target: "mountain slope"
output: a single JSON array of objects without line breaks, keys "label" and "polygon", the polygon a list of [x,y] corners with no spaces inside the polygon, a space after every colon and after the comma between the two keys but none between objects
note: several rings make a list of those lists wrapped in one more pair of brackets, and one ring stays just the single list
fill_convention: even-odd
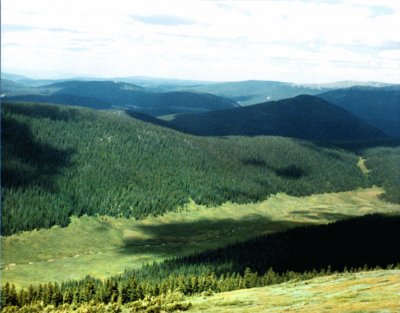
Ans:
[{"label": "mountain slope", "polygon": [[263,103],[246,107],[196,114],[186,114],[178,115],[170,122],[175,128],[192,134],[210,136],[243,135],[247,136],[264,135],[273,135],[315,140],[347,140],[381,138],[387,137],[384,133],[368,125],[350,113],[317,97],[302,95],[293,98]]},{"label": "mountain slope", "polygon": [[191,112],[203,112],[238,107],[237,103],[229,99],[209,94],[204,93],[181,91],[159,93],[150,91],[146,89],[132,84],[119,82],[105,81],[66,81],[38,87],[35,92],[28,94],[10,96],[5,99],[16,101],[24,101],[75,105],[99,109],[122,108],[127,108],[142,112],[154,116],[178,113]]},{"label": "mountain slope", "polygon": [[323,93],[318,96],[354,114],[375,127],[394,137],[400,137],[400,85],[392,86],[378,88],[370,87],[354,87],[334,90]]},{"label": "mountain slope", "polygon": [[278,137],[242,138],[213,138],[195,137],[140,121],[120,111],[101,111],[52,105],[18,104],[2,104],[2,175],[3,199],[2,234],[9,234],[22,230],[68,224],[70,215],[99,214],[140,218],[149,215],[158,215],[184,205],[191,199],[200,204],[219,204],[229,201],[243,203],[264,200],[268,195],[283,192],[293,195],[305,195],[330,191],[350,190],[366,185],[365,177],[356,165],[359,157],[349,152],[320,147],[310,143]]}]

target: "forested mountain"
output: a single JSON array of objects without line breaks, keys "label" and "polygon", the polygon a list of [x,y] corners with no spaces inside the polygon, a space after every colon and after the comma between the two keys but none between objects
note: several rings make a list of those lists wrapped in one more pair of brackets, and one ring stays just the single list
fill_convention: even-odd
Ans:
[{"label": "forested mountain", "polygon": [[400,85],[392,85],[394,86],[379,87],[354,87],[334,90],[323,93],[318,96],[354,114],[375,127],[394,137],[400,137]]},{"label": "forested mountain", "polygon": [[178,115],[169,123],[176,129],[193,134],[205,136],[215,136],[238,135],[246,136],[265,135],[272,135],[306,139],[326,141],[339,140],[352,140],[388,137],[383,132],[369,125],[350,113],[315,96],[302,95],[293,98],[268,102],[250,106],[197,114],[184,114]]},{"label": "forested mountain", "polygon": [[352,153],[332,148],[326,148],[307,142],[282,137],[228,138],[215,138],[195,137],[140,121],[120,111],[97,111],[81,108],[50,105],[3,103],[1,128],[2,142],[2,232],[7,235],[22,230],[68,224],[70,215],[101,214],[139,218],[148,215],[157,215],[185,204],[191,199],[200,204],[215,205],[228,201],[243,203],[258,201],[278,192],[283,192],[293,195],[306,195],[331,191],[350,190],[370,184],[357,166],[358,157]]},{"label": "forested mountain", "polygon": [[107,81],[65,81],[29,89],[29,93],[20,92],[16,95],[7,96],[6,99],[10,100],[75,105],[98,109],[123,108],[133,109],[153,116],[187,112],[204,112],[214,110],[233,108],[239,105],[232,100],[209,94],[204,93],[183,91],[165,92],[153,92],[141,87],[127,83]]},{"label": "forested mountain", "polygon": [[243,106],[260,103],[267,101],[278,100],[304,94],[314,95],[330,89],[330,88],[308,86],[306,85],[297,85],[292,83],[272,81],[266,81],[248,80],[250,81],[227,82],[188,87],[183,87],[180,89],[204,92],[230,98],[238,102]]}]

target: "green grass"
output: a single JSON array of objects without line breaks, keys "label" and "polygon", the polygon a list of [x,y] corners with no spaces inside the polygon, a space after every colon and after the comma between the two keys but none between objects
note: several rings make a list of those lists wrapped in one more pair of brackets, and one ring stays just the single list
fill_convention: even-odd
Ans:
[{"label": "green grass", "polygon": [[400,270],[376,270],[376,271],[334,275],[316,278],[306,281],[293,281],[281,284],[258,288],[246,289],[216,294],[209,297],[200,296],[192,297],[188,299],[193,305],[189,312],[219,313],[242,312],[305,312],[309,313],[320,312],[400,312]]},{"label": "green grass", "polygon": [[376,187],[348,192],[322,194],[305,197],[294,197],[279,193],[262,202],[250,204],[240,204],[226,203],[220,206],[209,208],[191,203],[177,212],[170,212],[162,216],[148,218],[141,220],[107,217],[88,217],[72,218],[71,224],[66,228],[55,227],[45,230],[25,232],[2,238],[2,280],[11,282],[20,287],[26,287],[32,284],[83,278],[87,275],[103,278],[120,273],[127,269],[139,268],[145,262],[160,261],[167,258],[219,247],[265,233],[278,231],[299,225],[314,223],[324,223],[350,216],[356,216],[374,212],[399,212],[400,205],[381,202],[377,197],[384,191]]}]

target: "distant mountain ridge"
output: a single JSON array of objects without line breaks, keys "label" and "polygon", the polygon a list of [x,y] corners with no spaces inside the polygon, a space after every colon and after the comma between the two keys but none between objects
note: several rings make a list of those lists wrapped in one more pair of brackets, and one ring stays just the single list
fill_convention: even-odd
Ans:
[{"label": "distant mountain ridge", "polygon": [[108,81],[64,81],[45,85],[36,88],[31,87],[28,94],[20,94],[6,97],[7,100],[20,101],[74,105],[98,109],[102,109],[119,108],[139,111],[153,116],[189,112],[202,112],[238,107],[239,105],[233,100],[206,93],[183,91],[159,92],[152,92],[145,88],[132,84],[120,82]]},{"label": "distant mountain ridge", "polygon": [[350,113],[316,96],[302,95],[293,98],[276,101],[267,102],[250,106],[232,109],[216,111],[199,114],[186,114],[178,115],[169,123],[176,129],[197,135],[212,136],[243,135],[241,136],[272,135],[314,140],[352,140],[388,137],[383,132],[369,125]]},{"label": "distant mountain ridge", "polygon": [[362,86],[357,86],[329,91],[322,93],[318,96],[354,114],[373,126],[383,131],[393,137],[400,137],[400,85],[390,85],[382,87]]},{"label": "distant mountain ridge", "polygon": [[266,101],[279,100],[294,97],[301,94],[316,95],[333,89],[350,87],[355,86],[362,86],[383,87],[392,86],[392,84],[388,84],[377,82],[370,82],[348,81],[318,84],[302,84],[286,82],[270,81],[248,80],[249,81],[227,82],[210,84],[190,87],[185,87],[186,90],[200,91],[205,92],[212,93],[217,95],[231,98],[239,103],[243,106],[261,103]]},{"label": "distant mountain ridge", "polygon": [[292,83],[273,81],[269,81],[247,80],[249,81],[229,82],[219,83],[196,86],[190,88],[186,88],[186,90],[206,92],[233,99],[243,106],[250,105],[275,100],[293,97],[302,94],[308,94],[313,95],[330,89],[311,88],[301,85],[297,85]]}]

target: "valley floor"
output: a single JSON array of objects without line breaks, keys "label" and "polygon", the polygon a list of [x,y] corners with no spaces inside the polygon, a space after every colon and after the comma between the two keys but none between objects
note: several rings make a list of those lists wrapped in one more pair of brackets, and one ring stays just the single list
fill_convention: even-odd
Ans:
[{"label": "valley floor", "polygon": [[141,220],[106,217],[87,217],[73,218],[71,224],[65,228],[55,227],[45,230],[25,232],[2,238],[2,262],[1,273],[3,282],[9,281],[19,287],[27,287],[31,284],[45,283],[49,281],[58,282],[74,279],[81,279],[88,275],[103,279],[121,273],[126,269],[139,268],[146,262],[158,261],[185,254],[189,254],[219,247],[266,233],[270,233],[305,224],[321,224],[352,216],[358,216],[370,213],[400,212],[400,205],[383,202],[377,199],[384,189],[375,187],[347,192],[322,194],[305,197],[294,197],[279,193],[260,203],[240,204],[227,203],[215,208],[209,208],[192,203],[178,212],[171,212],[159,217],[151,217]]},{"label": "valley floor", "polygon": [[265,287],[240,290],[218,294],[208,297],[200,296],[191,298],[192,307],[190,312],[218,313],[245,312],[251,313],[268,312],[302,312],[306,313],[329,312],[382,312],[391,313],[400,312],[400,270],[377,270],[367,272],[340,274],[330,276],[320,277],[305,281],[291,282]]}]

